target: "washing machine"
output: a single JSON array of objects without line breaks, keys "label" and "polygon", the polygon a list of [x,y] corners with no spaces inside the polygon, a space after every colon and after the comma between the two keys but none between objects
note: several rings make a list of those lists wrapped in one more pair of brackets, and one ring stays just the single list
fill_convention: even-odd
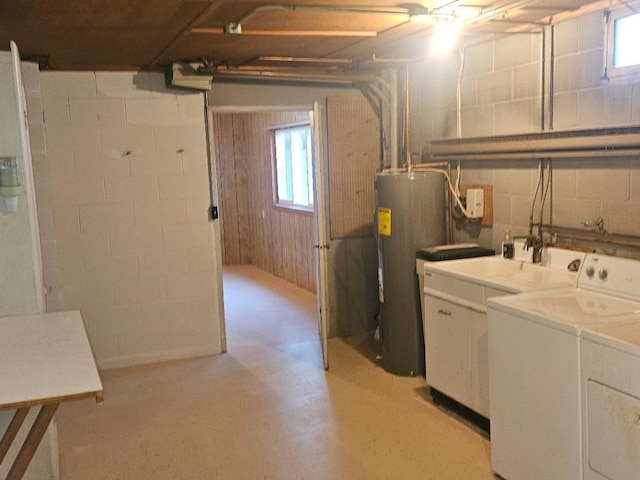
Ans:
[{"label": "washing machine", "polygon": [[[587,253],[574,287],[488,299],[488,331],[492,466],[495,473],[508,480],[579,480],[583,478],[583,420],[581,394],[581,335],[587,329],[640,322],[640,262],[614,257]],[[640,455],[640,443],[635,452]]]}]

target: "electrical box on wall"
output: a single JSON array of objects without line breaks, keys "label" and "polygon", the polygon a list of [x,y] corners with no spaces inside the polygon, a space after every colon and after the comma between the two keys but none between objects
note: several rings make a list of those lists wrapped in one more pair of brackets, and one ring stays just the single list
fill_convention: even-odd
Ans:
[{"label": "electrical box on wall", "polygon": [[466,196],[467,214],[469,218],[482,218],[484,215],[484,190],[479,188],[468,188]]},{"label": "electrical box on wall", "polygon": [[466,206],[467,212],[476,215],[472,218],[467,218],[461,221],[468,223],[472,223],[484,226],[492,226],[493,222],[493,190],[492,185],[470,184],[459,186],[461,195],[466,197]]}]

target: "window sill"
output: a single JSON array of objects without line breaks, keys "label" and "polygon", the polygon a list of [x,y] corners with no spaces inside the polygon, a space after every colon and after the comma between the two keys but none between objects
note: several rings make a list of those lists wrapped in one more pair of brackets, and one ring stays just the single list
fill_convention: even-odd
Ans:
[{"label": "window sill", "polygon": [[312,215],[314,212],[313,208],[310,208],[297,205],[281,204],[274,204],[273,207],[278,210],[288,211],[303,214]]}]

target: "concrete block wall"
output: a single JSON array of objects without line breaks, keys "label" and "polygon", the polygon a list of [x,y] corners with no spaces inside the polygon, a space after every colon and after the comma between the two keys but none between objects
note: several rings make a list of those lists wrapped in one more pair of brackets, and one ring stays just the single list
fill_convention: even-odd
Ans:
[{"label": "concrete block wall", "polygon": [[638,124],[640,120],[640,78],[636,77],[613,78],[609,80],[603,80],[604,66],[605,25],[603,18],[603,11],[599,11],[559,24],[555,30],[556,43],[555,56],[554,128],[559,129],[583,128],[583,126],[616,126],[628,124]]},{"label": "concrete block wall", "polygon": [[203,95],[178,93],[165,89],[162,74],[99,72],[45,72],[40,75],[47,153],[46,168],[49,177],[37,186],[37,194],[50,201],[42,207],[50,210],[52,219],[43,222],[46,230],[52,220],[60,277],[60,287],[65,309],[81,309],[98,364],[105,368],[220,352],[221,342],[217,296],[219,276],[214,264],[215,244],[212,224],[208,222],[209,190]]},{"label": "concrete block wall", "polygon": [[[535,132],[542,130],[542,41],[540,33],[516,35],[466,48],[461,86],[461,116],[462,137]],[[559,23],[554,28],[555,39],[552,114],[553,130],[565,130],[640,124],[640,77],[634,76],[602,80],[605,33],[602,10]],[[548,202],[552,199],[553,224],[580,228],[582,221],[602,217],[608,230],[612,232],[640,235],[639,211],[640,159],[559,159],[552,162],[553,185]],[[538,162],[529,160],[510,160],[493,162],[463,161],[461,183],[485,183],[494,185],[494,228],[457,226],[455,241],[476,241],[485,246],[499,248],[504,229],[511,228],[517,236],[528,231],[530,211],[538,176]],[[419,153],[428,139],[456,138],[456,86],[460,63],[457,54],[414,69],[412,77],[412,150]],[[608,253],[638,256],[638,251],[611,248]],[[539,205],[534,218],[539,219]],[[550,221],[547,211],[544,221]]]},{"label": "concrete block wall", "polygon": [[536,131],[541,128],[541,102],[542,80],[541,72],[542,38],[539,33],[512,35],[499,41],[485,43],[467,48],[463,55],[456,52],[414,67],[412,71],[411,92],[413,113],[412,118],[412,151],[419,151],[421,138],[455,138],[457,134],[457,83],[462,62],[461,93],[461,137],[496,135]]}]

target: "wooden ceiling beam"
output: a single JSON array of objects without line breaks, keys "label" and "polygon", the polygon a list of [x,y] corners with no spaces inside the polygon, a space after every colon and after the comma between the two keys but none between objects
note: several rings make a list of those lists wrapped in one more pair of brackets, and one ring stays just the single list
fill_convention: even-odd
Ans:
[{"label": "wooden ceiling beam", "polygon": [[186,25],[182,26],[178,31],[151,60],[147,66],[147,68],[151,69],[158,66],[158,63],[168,51],[174,47],[180,37],[189,34],[192,27],[209,16],[223,4],[225,0],[213,0],[194,17],[188,21]]},{"label": "wooden ceiling beam", "polygon": [[190,33],[210,34],[245,35],[260,36],[323,36],[352,37],[373,37],[377,36],[377,32],[373,31],[357,31],[335,30],[273,30],[243,29],[241,33],[228,34],[224,32],[224,28],[212,27],[192,27]]}]

